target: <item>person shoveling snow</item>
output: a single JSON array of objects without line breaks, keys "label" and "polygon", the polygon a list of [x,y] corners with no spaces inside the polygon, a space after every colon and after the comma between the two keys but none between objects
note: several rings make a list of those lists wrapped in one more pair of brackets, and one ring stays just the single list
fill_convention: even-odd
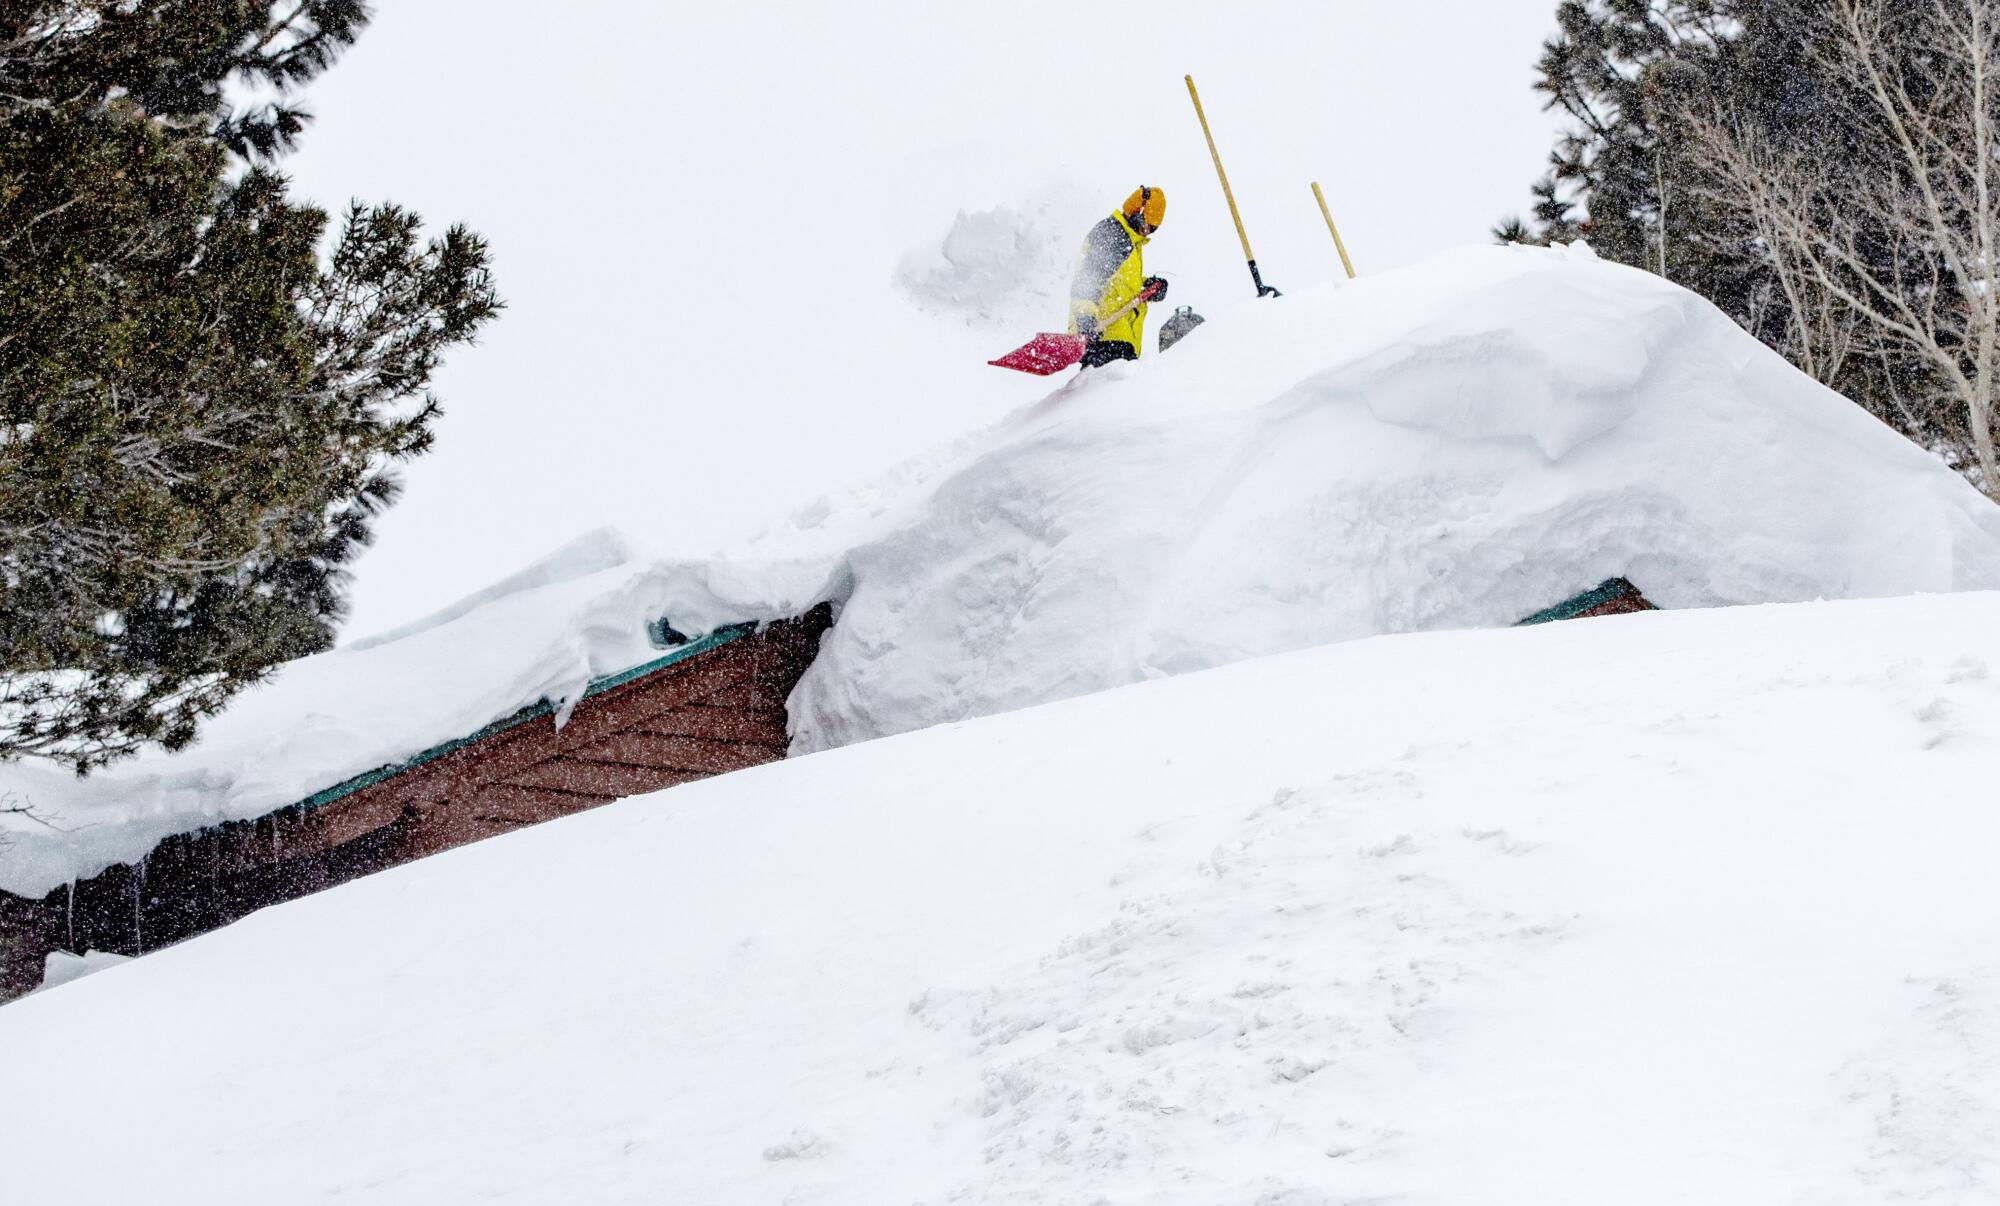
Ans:
[{"label": "person shoveling snow", "polygon": [[1167,281],[1145,275],[1142,249],[1164,219],[1165,199],[1163,190],[1143,184],[1128,197],[1121,209],[1095,224],[1088,233],[1071,286],[1069,334],[1042,333],[1021,348],[989,364],[1047,376],[1078,363],[1087,368],[1139,357],[1148,303],[1165,298]]},{"label": "person shoveling snow", "polygon": [[1139,357],[1148,302],[1165,299],[1167,284],[1163,279],[1144,275],[1142,249],[1164,219],[1164,191],[1143,185],[1128,197],[1120,211],[1101,220],[1089,230],[1070,290],[1070,331],[1088,340],[1080,363],[1086,368]]}]

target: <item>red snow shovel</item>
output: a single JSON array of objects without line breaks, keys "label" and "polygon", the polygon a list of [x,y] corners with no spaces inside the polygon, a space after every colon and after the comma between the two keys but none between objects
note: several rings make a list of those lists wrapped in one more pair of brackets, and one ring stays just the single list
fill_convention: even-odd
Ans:
[{"label": "red snow shovel", "polygon": [[[1016,350],[987,363],[991,365],[1043,376],[1053,375],[1078,363],[1084,355],[1088,341],[1083,335],[1042,332]],[[1106,328],[1142,303],[1152,300],[1157,288],[1149,287],[1099,323],[1100,330]]]}]

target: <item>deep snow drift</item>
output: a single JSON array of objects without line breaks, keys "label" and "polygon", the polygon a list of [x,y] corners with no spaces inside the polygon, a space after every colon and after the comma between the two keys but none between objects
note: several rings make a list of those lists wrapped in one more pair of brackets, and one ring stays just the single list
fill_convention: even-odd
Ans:
[{"label": "deep snow drift", "polygon": [[1045,402],[961,447],[894,518],[843,558],[853,589],[822,656],[794,696],[794,731],[805,748],[821,748],[1263,654],[1382,633],[1506,625],[1618,574],[1630,577],[1659,605],[1673,608],[2000,587],[2000,510],[1904,439],[1796,371],[1696,296],[1647,273],[1600,262],[1586,250],[1470,249],[1400,273],[1228,310],[1167,355],[1081,377]]},{"label": "deep snow drift", "polygon": [[[1006,419],[847,496],[813,505],[739,557],[694,563],[649,559],[616,534],[598,533],[424,625],[296,664],[213,724],[200,746],[176,758],[147,758],[79,783],[26,766],[5,770],[0,787],[60,817],[65,834],[16,823],[16,845],[0,855],[0,887],[30,895],[145,852],[160,835],[220,818],[257,815],[548,698],[572,699],[590,679],[646,661],[643,623],[664,614],[682,631],[795,614],[826,597],[841,602],[839,620],[791,702],[796,750],[820,749],[1280,651],[1383,633],[1504,625],[1620,574],[1667,608],[2000,588],[2000,511],[1928,455],[1790,367],[1694,295],[1646,273],[1600,262],[1585,249],[1473,248],[1398,272],[1221,311],[1171,353],[1081,376]],[[1009,298],[1013,283],[991,281],[1020,231],[970,217],[941,263],[905,265],[910,287]]]},{"label": "deep snow drift", "polygon": [[1554,1206],[1992,1201],[2000,1191],[2000,917],[1990,865],[2000,838],[2000,594],[1646,614],[1515,631],[1424,634],[1345,643],[858,746],[697,783],[444,854],[258,914],[225,930],[0,1008],[1,1197],[9,1202],[738,1203],[1096,1202],[1300,1206],[1369,1202]]}]

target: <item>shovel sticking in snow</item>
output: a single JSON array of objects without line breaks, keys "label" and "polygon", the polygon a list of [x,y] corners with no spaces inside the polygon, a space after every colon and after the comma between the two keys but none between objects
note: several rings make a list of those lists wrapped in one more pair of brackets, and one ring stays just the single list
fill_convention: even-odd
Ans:
[{"label": "shovel sticking in snow", "polygon": [[[991,365],[1043,376],[1053,375],[1078,363],[1084,355],[1088,341],[1083,335],[1043,332],[1012,352],[987,363]],[[1148,288],[1099,322],[1100,329],[1108,329],[1110,325],[1141,304],[1152,300],[1155,290]]]},{"label": "shovel sticking in snow", "polygon": [[1192,77],[1188,75],[1184,78],[1217,173],[1251,276],[1259,298],[1282,296],[1279,290],[1263,281],[1236,204],[1211,133]]}]

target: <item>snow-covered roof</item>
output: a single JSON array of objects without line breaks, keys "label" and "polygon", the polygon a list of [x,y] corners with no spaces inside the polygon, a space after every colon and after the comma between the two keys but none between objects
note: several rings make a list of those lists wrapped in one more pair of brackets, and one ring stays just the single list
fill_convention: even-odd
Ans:
[{"label": "snow-covered roof", "polygon": [[1697,296],[1643,272],[1600,262],[1585,249],[1473,248],[1397,272],[1224,309],[1169,354],[1086,373],[1029,407],[849,495],[820,502],[739,553],[696,560],[655,558],[614,533],[595,533],[421,625],[296,663],[242,699],[181,755],[144,757],[80,782],[29,764],[0,770],[0,787],[58,816],[68,833],[21,829],[0,859],[0,888],[31,895],[142,853],[163,834],[282,807],[339,781],[468,733],[543,698],[558,703],[653,656],[644,625],[665,615],[684,633],[797,614],[825,598],[839,602],[840,618],[790,701],[795,751],[819,749],[1285,650],[1384,633],[1506,625],[1610,578],[1624,575],[1665,608],[2000,588],[2000,510],[1924,451],[1792,368]]},{"label": "snow-covered roof", "polygon": [[[161,838],[223,821],[255,817],[297,803],[319,803],[544,707],[563,715],[587,695],[708,645],[743,622],[784,618],[807,610],[816,581],[793,598],[777,593],[759,607],[749,589],[739,589],[740,611],[703,589],[708,567],[659,564],[639,556],[615,533],[595,532],[432,619],[380,638],[291,663],[206,725],[196,745],[176,755],[144,755],[83,778],[31,762],[0,767],[0,789],[35,807],[55,828],[18,819],[0,853],[0,889],[31,897],[147,853]],[[695,641],[665,652],[649,638],[648,626],[664,618]],[[787,574],[782,566],[766,566],[758,584],[782,592]]]}]

